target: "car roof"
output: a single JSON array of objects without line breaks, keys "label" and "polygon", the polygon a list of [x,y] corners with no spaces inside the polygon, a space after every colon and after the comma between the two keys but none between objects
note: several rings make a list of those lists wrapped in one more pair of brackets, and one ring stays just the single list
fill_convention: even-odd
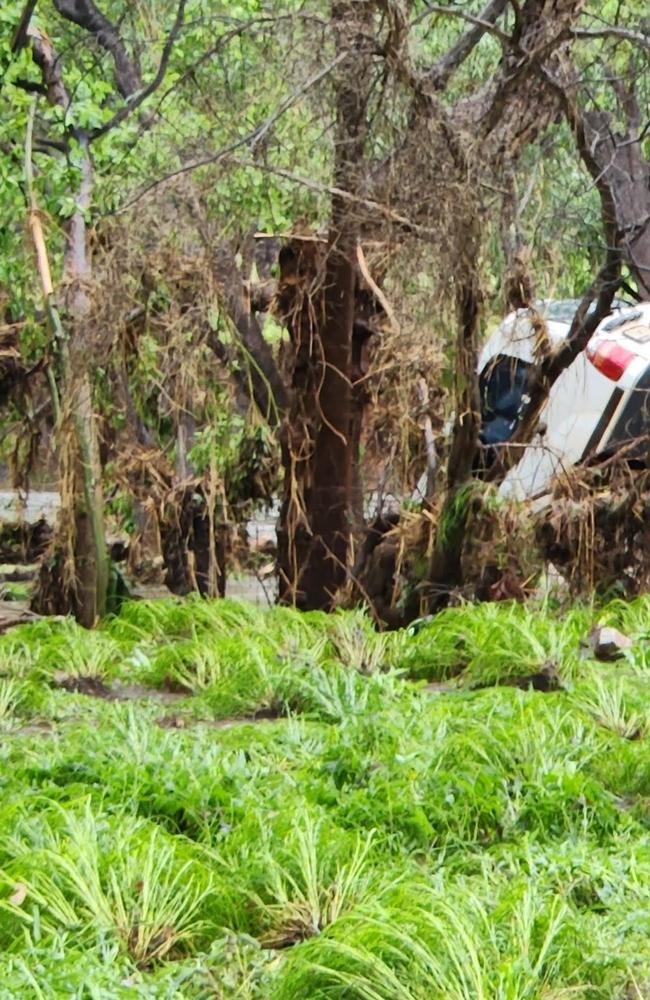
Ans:
[{"label": "car roof", "polygon": [[[531,326],[531,310],[527,308],[510,313],[492,332],[482,349],[479,359],[478,370],[482,371],[489,362],[498,355],[506,355],[531,364],[534,360],[538,332]],[[534,309],[546,320],[546,334],[553,345],[566,339],[581,299],[565,299],[563,300],[538,300],[534,302]],[[612,320],[613,315],[620,316],[623,323],[627,322],[624,318],[627,314],[639,324],[650,325],[650,302],[633,305],[622,299],[618,298],[613,301],[611,312],[598,327],[598,334],[602,333],[608,321]],[[615,330],[612,336],[615,340],[619,335]],[[596,307],[593,302],[590,312]],[[637,352],[645,355],[645,350]],[[648,350],[650,355],[650,344]]]}]

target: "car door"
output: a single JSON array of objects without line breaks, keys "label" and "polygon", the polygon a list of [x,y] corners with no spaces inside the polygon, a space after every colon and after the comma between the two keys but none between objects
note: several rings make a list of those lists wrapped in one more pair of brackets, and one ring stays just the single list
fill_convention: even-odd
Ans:
[{"label": "car door", "polygon": [[509,471],[501,488],[502,495],[512,495],[522,498],[536,495],[546,489],[553,477],[561,474],[582,460],[592,445],[596,447],[599,428],[602,433],[612,417],[621,398],[621,393],[613,382],[598,371],[588,360],[583,351],[555,382],[540,416],[540,431],[525,449],[521,461]]}]

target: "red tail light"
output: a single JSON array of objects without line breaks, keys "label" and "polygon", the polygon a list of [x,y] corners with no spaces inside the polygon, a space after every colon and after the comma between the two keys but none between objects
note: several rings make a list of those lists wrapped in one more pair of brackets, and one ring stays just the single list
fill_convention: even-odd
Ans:
[{"label": "red tail light", "polygon": [[595,346],[588,345],[586,350],[587,356],[593,365],[608,378],[614,381],[618,381],[629,365],[635,359],[637,355],[616,343],[606,341]]}]

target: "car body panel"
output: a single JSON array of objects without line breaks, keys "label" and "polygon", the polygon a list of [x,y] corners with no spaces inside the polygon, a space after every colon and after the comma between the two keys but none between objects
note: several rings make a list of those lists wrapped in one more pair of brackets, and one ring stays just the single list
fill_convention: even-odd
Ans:
[{"label": "car body panel", "polygon": [[[540,415],[541,432],[525,447],[521,460],[509,471],[500,488],[501,494],[522,498],[534,496],[547,488],[552,478],[570,470],[572,466],[610,448],[624,446],[650,429],[650,302],[638,306],[618,305],[610,316],[599,325],[588,346],[556,380]],[[508,316],[489,338],[481,352],[478,366],[479,374],[484,377],[492,361],[510,358],[533,365],[538,354],[539,332],[533,327],[528,310],[521,310]],[[547,315],[546,332],[553,346],[567,338],[577,302],[540,303],[536,307],[542,315]],[[590,358],[605,344],[621,346],[633,355],[619,379],[614,379],[603,373]]]}]

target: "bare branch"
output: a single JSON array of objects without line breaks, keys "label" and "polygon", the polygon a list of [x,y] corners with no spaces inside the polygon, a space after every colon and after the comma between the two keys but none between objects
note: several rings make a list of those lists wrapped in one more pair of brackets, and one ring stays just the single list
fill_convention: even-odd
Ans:
[{"label": "bare branch", "polygon": [[[508,0],[504,0],[498,13],[494,16],[491,8],[497,6],[499,0],[492,0],[481,14],[473,15],[459,8],[427,3],[427,14],[437,14],[456,17],[471,24],[480,31],[479,38],[488,31],[506,43],[509,42],[509,36],[496,27],[495,23],[507,4]],[[426,15],[422,15],[415,23],[421,20]]]},{"label": "bare branch", "polygon": [[574,37],[583,40],[592,40],[598,38],[613,38],[620,41],[626,41],[650,51],[650,33],[612,26],[595,29],[574,29],[573,33]]},{"label": "bare branch", "polygon": [[[504,43],[509,41],[508,37],[494,27],[496,23],[508,4],[508,0],[490,0],[477,18],[475,18],[457,9],[451,8],[435,8],[438,12],[458,16],[473,24],[443,56],[438,59],[425,74],[433,83],[436,89],[441,90],[445,88],[451,77],[468,57],[486,33],[493,33]],[[429,11],[434,11],[430,6]]]},{"label": "bare branch", "polygon": [[50,39],[35,26],[31,26],[28,30],[28,36],[31,42],[33,59],[41,71],[43,84],[46,90],[48,102],[52,105],[59,105],[67,111],[70,102],[68,94],[63,81],[60,62]]},{"label": "bare branch", "polygon": [[[277,426],[288,403],[286,389],[271,349],[264,337],[260,323],[251,308],[251,304],[243,281],[235,263],[233,254],[227,244],[214,248],[213,261],[214,273],[220,288],[220,298],[237,332],[245,357],[245,367],[252,391],[252,396],[261,414],[271,426]],[[218,353],[215,345],[219,338],[216,333],[211,331],[208,340],[209,345]]]},{"label": "bare branch", "polygon": [[538,425],[539,415],[553,385],[584,349],[603,319],[609,314],[614,296],[620,284],[621,252],[616,245],[607,247],[605,259],[595,279],[583,297],[566,339],[542,361],[538,368],[533,369],[527,390],[528,400],[515,433],[503,448],[487,477],[488,481],[499,482],[521,457],[522,447],[529,443]]},{"label": "bare branch", "polygon": [[36,6],[37,0],[27,0],[14,34],[11,45],[11,51],[14,53],[27,46],[29,35],[29,26]]},{"label": "bare branch", "polygon": [[179,0],[176,17],[165,42],[157,72],[151,82],[142,90],[138,93],[107,122],[92,132],[88,138],[92,141],[106,134],[125,120],[153,94],[163,82],[174,45],[183,24],[187,0]]},{"label": "bare branch", "polygon": [[[288,404],[287,391],[271,347],[264,337],[261,323],[258,318],[256,305],[268,309],[277,289],[277,282],[271,282],[272,288],[268,287],[264,303],[254,303],[250,285],[243,280],[240,267],[236,263],[235,250],[226,239],[215,239],[206,220],[205,210],[195,194],[187,203],[195,222],[197,231],[211,260],[211,267],[219,289],[219,301],[237,333],[239,350],[231,351],[223,342],[216,331],[209,328],[206,341],[213,352],[228,368],[241,396],[255,403],[261,415],[274,427],[280,423]],[[237,360],[245,362],[238,365]]]},{"label": "bare branch", "polygon": [[115,68],[115,79],[118,90],[123,97],[127,98],[136,92],[141,86],[140,76],[134,63],[128,53],[117,28],[97,7],[92,0],[53,0],[55,8],[62,17],[89,32],[96,40],[98,44],[112,55]]}]

